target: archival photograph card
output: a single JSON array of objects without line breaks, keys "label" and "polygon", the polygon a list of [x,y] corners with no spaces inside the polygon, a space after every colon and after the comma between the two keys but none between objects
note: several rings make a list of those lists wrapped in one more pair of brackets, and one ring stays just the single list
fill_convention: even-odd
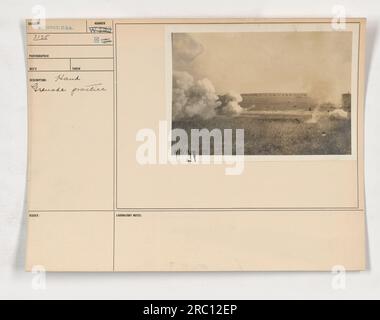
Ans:
[{"label": "archival photograph card", "polygon": [[365,18],[351,18],[339,23],[331,19],[306,19],[65,19],[27,20],[27,77],[29,118],[27,271],[42,265],[46,271],[328,271],[342,265],[346,270],[362,270],[366,269],[363,139],[364,124]]}]

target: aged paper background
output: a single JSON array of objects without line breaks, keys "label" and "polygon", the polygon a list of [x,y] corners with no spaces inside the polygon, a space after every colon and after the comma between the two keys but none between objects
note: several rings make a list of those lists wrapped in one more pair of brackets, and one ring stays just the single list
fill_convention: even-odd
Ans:
[{"label": "aged paper background", "polygon": [[[41,48],[30,39],[28,55],[48,54],[53,63],[70,55],[70,63],[89,58],[92,63],[82,64],[79,70],[70,65],[68,73],[80,74],[80,79],[63,84],[68,93],[37,92],[28,85],[30,130],[29,137],[29,221],[27,270],[38,264],[52,271],[110,271],[309,270],[330,270],[335,265],[343,265],[349,270],[365,269],[365,256],[363,160],[363,106],[365,21],[361,19],[350,19],[348,23],[356,35],[356,71],[352,94],[357,97],[356,117],[353,128],[356,140],[355,151],[350,159],[314,159],[252,161],[246,162],[244,174],[240,176],[225,176],[223,166],[176,166],[164,165],[145,167],[136,163],[136,132],[142,128],[157,128],[158,121],[168,118],[168,103],[167,36],[172,27],[184,28],[225,24],[238,25],[284,24],[297,25],[329,25],[330,20],[237,20],[122,20],[106,21],[105,25],[111,28],[113,45],[91,46],[73,50],[74,32],[90,33],[97,20],[48,20],[48,25],[70,25],[72,34],[63,42],[71,45],[59,47],[56,38],[50,48]],[[41,71],[29,71],[28,83],[34,83],[34,79],[44,78],[47,84],[54,83],[57,70]],[[83,92],[71,94],[72,89],[95,84],[105,90],[101,92]],[[113,70],[104,62],[103,58],[113,60]],[[27,32],[37,33],[29,27]],[[94,250],[86,250],[91,245]]]}]

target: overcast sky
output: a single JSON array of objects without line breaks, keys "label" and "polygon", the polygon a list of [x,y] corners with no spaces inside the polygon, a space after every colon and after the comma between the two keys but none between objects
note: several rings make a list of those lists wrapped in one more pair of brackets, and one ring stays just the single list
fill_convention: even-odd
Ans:
[{"label": "overcast sky", "polygon": [[350,92],[351,80],[352,32],[242,32],[236,33],[217,32],[209,33],[173,34],[173,69],[187,71],[197,79],[208,78],[214,85],[218,94],[233,91],[240,93],[267,92],[307,92],[314,97],[324,100],[332,100],[340,97],[341,93]]}]

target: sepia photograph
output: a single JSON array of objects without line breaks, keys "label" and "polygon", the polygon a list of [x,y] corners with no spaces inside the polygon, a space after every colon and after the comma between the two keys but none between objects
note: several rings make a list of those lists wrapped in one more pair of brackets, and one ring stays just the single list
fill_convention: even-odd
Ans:
[{"label": "sepia photograph", "polygon": [[[335,31],[233,32],[195,32],[171,32],[171,61],[172,65],[171,120],[172,129],[184,129],[188,135],[190,147],[191,129],[221,130],[230,129],[234,132],[238,129],[244,129],[244,155],[252,156],[271,155],[352,155],[351,129],[352,77],[352,31]],[[189,150],[189,154],[203,155],[204,151],[201,145],[195,150]],[[216,146],[211,138],[210,156],[215,154]],[[172,145],[179,142],[173,137]],[[237,149],[233,146],[234,154],[238,154]]]}]

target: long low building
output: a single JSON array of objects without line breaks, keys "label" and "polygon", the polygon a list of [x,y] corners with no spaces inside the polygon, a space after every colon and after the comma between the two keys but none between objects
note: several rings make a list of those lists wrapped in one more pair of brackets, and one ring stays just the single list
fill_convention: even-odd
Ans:
[{"label": "long low building", "polygon": [[[248,111],[259,111],[263,110],[270,111],[272,110],[277,111],[285,110],[289,111],[294,110],[305,110],[312,111],[318,104],[306,93],[245,93],[241,94],[242,100],[240,103],[241,107]],[[337,108],[342,107],[344,111],[351,112],[351,93],[344,93],[341,97],[341,101],[340,105],[334,105],[327,102],[319,105],[318,107],[327,110],[333,110]]]},{"label": "long low building", "polygon": [[307,93],[244,93],[246,94],[241,94],[242,98],[241,107],[242,107],[249,111],[260,110],[279,110],[284,109],[289,110],[293,109],[308,110],[316,105],[312,100]]}]

